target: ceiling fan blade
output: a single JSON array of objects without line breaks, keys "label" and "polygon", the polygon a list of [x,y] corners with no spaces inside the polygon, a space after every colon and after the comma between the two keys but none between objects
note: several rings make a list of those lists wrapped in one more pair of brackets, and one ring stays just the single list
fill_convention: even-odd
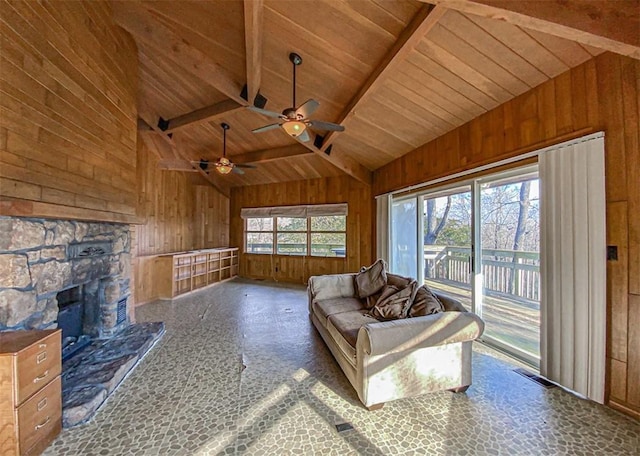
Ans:
[{"label": "ceiling fan blade", "polygon": [[232,172],[236,174],[242,175],[246,174],[245,173],[242,169],[238,168],[238,165],[236,165],[232,168]]},{"label": "ceiling fan blade", "polygon": [[248,109],[255,112],[263,115],[268,117],[277,118],[286,118],[280,113],[279,113],[272,111],[267,110],[252,106],[251,105]]},{"label": "ceiling fan blade", "polygon": [[313,128],[326,131],[344,131],[345,127],[341,125],[329,122],[326,122],[313,120],[306,123]]},{"label": "ceiling fan blade", "polygon": [[299,107],[296,110],[296,115],[300,115],[304,118],[308,118],[317,110],[319,106],[319,102],[313,99],[309,99]]},{"label": "ceiling fan blade", "polygon": [[248,164],[235,164],[235,167],[250,169],[256,169],[257,167],[256,165]]},{"label": "ceiling fan blade", "polygon": [[279,124],[275,123],[277,124],[272,124],[257,128],[251,131],[254,133],[258,133],[267,131],[279,128],[280,126],[280,124]]},{"label": "ceiling fan blade", "polygon": [[305,129],[302,133],[297,136],[297,140],[298,139],[303,142],[307,142],[311,139],[307,129]]}]

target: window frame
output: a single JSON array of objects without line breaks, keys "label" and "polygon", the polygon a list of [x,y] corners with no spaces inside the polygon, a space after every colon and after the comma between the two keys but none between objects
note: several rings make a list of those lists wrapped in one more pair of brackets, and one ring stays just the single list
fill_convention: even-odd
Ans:
[{"label": "window frame", "polygon": [[[276,216],[248,217],[244,219],[244,253],[254,255],[273,255],[299,257],[332,258],[330,259],[345,259],[347,255],[347,243],[348,239],[347,230],[347,214],[343,215],[329,215],[333,217],[344,217],[344,230],[337,230],[333,231],[327,230],[312,230],[312,219],[319,217],[328,217],[321,215],[308,215],[305,217],[284,215],[280,216]],[[344,235],[344,254],[340,255],[332,256],[313,254],[311,238],[315,234],[339,234]],[[306,252],[303,254],[289,253],[278,253],[278,233],[297,234],[305,233],[306,237]],[[252,252],[248,251],[248,235],[253,233],[272,233],[273,240],[272,245],[271,252]],[[278,218],[297,218],[306,219],[306,230],[278,230]],[[272,230],[268,231],[262,231],[248,230],[249,222],[252,219],[268,219],[272,219]]]}]

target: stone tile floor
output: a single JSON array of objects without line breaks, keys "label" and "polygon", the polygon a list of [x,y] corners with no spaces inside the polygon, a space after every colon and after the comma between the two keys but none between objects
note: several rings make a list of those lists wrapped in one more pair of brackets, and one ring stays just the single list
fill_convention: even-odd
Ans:
[{"label": "stone tile floor", "polygon": [[[578,398],[559,388],[545,389],[511,370],[518,365],[477,343],[474,354],[474,382],[465,395],[442,392],[389,403],[382,409],[371,413],[362,407],[356,395],[309,320],[305,288],[237,279],[176,300],[154,302],[136,309],[137,321],[165,321],[167,333],[89,423],[62,432],[58,439],[45,451],[45,455],[214,455],[218,454],[301,455],[640,455],[640,423],[607,408]],[[334,425],[347,422],[354,428],[338,434]]]}]

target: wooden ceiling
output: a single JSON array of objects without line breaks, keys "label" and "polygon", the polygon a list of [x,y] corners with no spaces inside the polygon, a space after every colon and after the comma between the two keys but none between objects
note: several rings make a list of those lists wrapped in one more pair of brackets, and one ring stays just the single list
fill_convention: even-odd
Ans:
[{"label": "wooden ceiling", "polygon": [[[228,122],[227,154],[234,162],[257,164],[243,175],[200,174],[226,193],[229,187],[331,176],[347,172],[362,181],[370,182],[372,171],[604,51],[611,50],[640,58],[638,3],[633,0],[614,11],[601,0],[581,3],[603,4],[599,19],[575,24],[577,19],[594,17],[593,10],[575,10],[575,1],[528,2],[433,0],[429,3],[410,0],[216,0],[208,1],[113,1],[114,20],[133,35],[139,50],[139,107],[141,135],[150,140],[164,169],[193,169],[190,162],[205,159],[215,162],[222,152],[221,122]],[[297,72],[297,104],[313,97],[321,106],[311,118],[344,124],[345,132],[325,134],[323,141],[300,143],[279,129],[254,135],[250,130],[276,121],[246,109],[249,104],[240,94],[245,83],[250,101],[257,92],[268,100],[265,109],[279,112],[292,105],[292,68],[287,55],[297,51],[304,59]],[[565,24],[549,23],[549,10],[554,8]],[[160,118],[170,121],[165,132],[157,125]],[[617,24],[602,32],[603,21]],[[574,14],[564,14],[568,3]]]}]

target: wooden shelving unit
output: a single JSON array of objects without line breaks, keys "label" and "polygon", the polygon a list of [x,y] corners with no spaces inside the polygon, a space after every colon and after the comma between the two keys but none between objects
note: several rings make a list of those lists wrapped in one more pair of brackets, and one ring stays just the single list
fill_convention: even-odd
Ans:
[{"label": "wooden shelving unit", "polygon": [[162,255],[156,257],[154,277],[159,289],[159,298],[168,299],[235,277],[238,273],[238,248],[217,248],[186,252],[180,252]]}]

